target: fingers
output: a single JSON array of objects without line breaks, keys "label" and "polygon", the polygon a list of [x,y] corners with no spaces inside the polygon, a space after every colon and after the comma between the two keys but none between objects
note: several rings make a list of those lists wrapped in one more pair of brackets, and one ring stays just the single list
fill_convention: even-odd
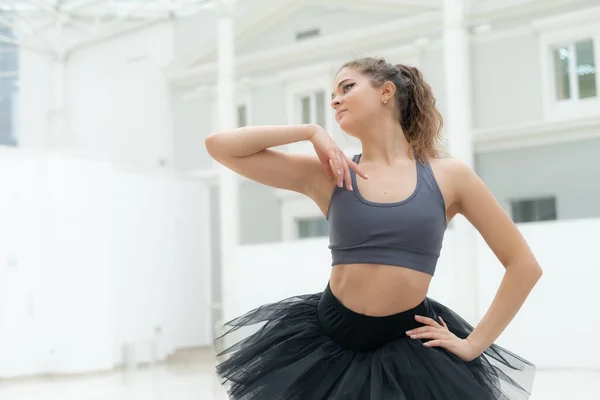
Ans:
[{"label": "fingers", "polygon": [[343,183],[343,166],[340,157],[335,149],[328,150],[328,155],[332,170],[334,175],[335,175],[336,181],[337,186],[342,187]]},{"label": "fingers", "polygon": [[328,152],[330,168],[334,176],[328,175],[331,179],[335,178],[338,187],[343,187],[345,183],[345,185],[348,190],[353,190],[352,185],[352,181],[350,171],[350,165],[349,165],[352,161],[348,159],[342,152],[333,149]]},{"label": "fingers", "polygon": [[431,330],[422,332],[414,332],[409,335],[411,339],[438,339],[447,338],[448,336],[448,331],[442,330],[435,330]]},{"label": "fingers", "polygon": [[423,327],[417,328],[406,332],[407,335],[410,336],[415,334],[419,334],[427,332],[432,332],[437,331],[443,329],[442,327],[436,328],[437,327],[425,326]]},{"label": "fingers", "polygon": [[353,190],[352,185],[352,181],[348,164],[346,157],[342,158],[342,159],[344,166],[344,178],[347,190]]},{"label": "fingers", "polygon": [[432,340],[422,344],[425,346],[430,347],[442,347],[446,348],[449,347],[450,343],[448,340],[442,339],[435,339],[437,340]]},{"label": "fingers", "polygon": [[346,169],[344,164],[343,159],[341,156],[337,155],[336,160],[336,168],[337,166],[336,172],[338,176],[338,185],[340,188],[343,187],[344,183],[345,175],[345,169]]},{"label": "fingers", "polygon": [[330,170],[327,170],[327,175],[329,179],[336,179],[336,183],[338,187],[343,187],[345,185],[348,190],[353,190],[351,174],[351,169],[355,171],[360,176],[365,179],[369,179],[368,175],[363,172],[355,162],[345,156],[340,150],[332,149],[328,153]]},{"label": "fingers", "polygon": [[426,317],[418,315],[416,315],[415,318],[418,322],[423,323],[423,324],[435,327],[442,327],[440,324],[431,318]]},{"label": "fingers", "polygon": [[323,162],[321,163],[326,175],[329,180],[331,180],[335,179],[335,176],[333,172],[334,168],[331,160],[327,160],[329,161]]},{"label": "fingers", "polygon": [[423,327],[407,331],[406,335],[414,339],[419,339],[426,338],[430,339],[435,337],[430,335],[444,335],[450,333],[450,332],[442,327],[437,327],[439,328],[428,326]]},{"label": "fingers", "polygon": [[441,316],[439,318],[444,328],[448,329],[449,331],[449,329],[447,325],[444,320],[443,320]]},{"label": "fingers", "polygon": [[354,161],[350,160],[348,160],[348,164],[351,169],[353,170],[360,176],[364,179],[369,179],[369,176],[362,171],[358,165]]}]

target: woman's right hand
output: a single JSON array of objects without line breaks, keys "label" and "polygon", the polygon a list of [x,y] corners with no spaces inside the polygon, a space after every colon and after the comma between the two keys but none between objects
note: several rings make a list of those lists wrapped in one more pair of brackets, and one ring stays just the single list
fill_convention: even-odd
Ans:
[{"label": "woman's right hand", "polygon": [[336,180],[337,186],[342,187],[345,185],[348,190],[353,190],[350,169],[354,170],[356,173],[364,179],[368,179],[368,176],[361,170],[357,164],[346,156],[323,128],[318,127],[310,138],[312,144],[320,161],[326,175],[331,180]]}]

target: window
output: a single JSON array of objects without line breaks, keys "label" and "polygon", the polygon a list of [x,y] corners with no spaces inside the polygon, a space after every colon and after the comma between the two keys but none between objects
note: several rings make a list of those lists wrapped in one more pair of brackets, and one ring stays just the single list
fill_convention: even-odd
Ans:
[{"label": "window", "polygon": [[247,105],[243,104],[244,105],[238,105],[237,110],[237,127],[244,127],[248,125],[248,109]]},{"label": "window", "polygon": [[553,49],[553,60],[555,83],[555,98],[559,101],[585,99],[597,97],[597,88],[596,67],[594,49],[594,40],[590,38],[573,42],[567,45],[558,46]]},{"label": "window", "polygon": [[303,124],[317,124],[323,127],[326,127],[326,110],[325,91],[316,91],[309,94],[299,96],[299,121]]},{"label": "window", "polygon": [[543,198],[539,198],[515,200],[510,201],[512,218],[515,223],[520,223],[542,221],[557,220],[556,201],[556,197],[545,197]]},{"label": "window", "polygon": [[[320,63],[282,71],[279,76],[286,81],[285,87],[286,115],[287,123],[292,125],[299,124],[316,124],[321,126],[332,135],[332,128],[336,126],[334,116],[327,99],[332,89],[332,78],[337,64],[329,62]],[[301,153],[310,152],[314,155],[314,150],[309,142],[304,141],[290,144],[285,147],[288,151]]]},{"label": "window", "polygon": [[276,196],[280,198],[281,204],[282,240],[287,241],[296,240],[304,238],[308,238],[323,237],[328,235],[329,231],[328,223],[318,206],[310,199],[295,192],[279,190],[275,192]]},{"label": "window", "polygon": [[[234,113],[232,122],[235,127],[244,127],[252,124],[252,104],[249,92],[240,84],[240,89],[236,95],[237,101],[232,112]],[[220,128],[218,118],[218,106],[216,97],[217,97],[216,93],[210,93],[213,95],[213,99],[210,103],[210,108],[212,117],[211,122],[211,132],[218,131]]]},{"label": "window", "polygon": [[583,118],[597,117],[600,112],[599,80],[597,70],[600,63],[600,26],[597,22],[600,15],[600,7],[594,7],[550,16],[532,21],[532,25],[539,33],[540,54],[542,54],[541,71],[543,96],[542,101],[545,121],[572,120]]},{"label": "window", "polygon": [[[17,146],[18,96],[18,48],[12,45],[0,43],[0,145]],[[9,37],[13,37],[12,31],[4,29],[0,29],[0,36]]]},{"label": "window", "polygon": [[325,218],[321,217],[322,218],[317,217],[313,218],[302,218],[296,219],[297,235],[299,239],[305,238],[316,237],[328,236],[329,232],[329,228],[328,223]]}]

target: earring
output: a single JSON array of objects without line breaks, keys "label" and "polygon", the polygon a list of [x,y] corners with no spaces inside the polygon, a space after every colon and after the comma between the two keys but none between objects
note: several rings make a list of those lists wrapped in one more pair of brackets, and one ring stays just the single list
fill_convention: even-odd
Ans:
[{"label": "earring", "polygon": [[384,99],[383,102],[385,104],[387,104],[387,99]]}]

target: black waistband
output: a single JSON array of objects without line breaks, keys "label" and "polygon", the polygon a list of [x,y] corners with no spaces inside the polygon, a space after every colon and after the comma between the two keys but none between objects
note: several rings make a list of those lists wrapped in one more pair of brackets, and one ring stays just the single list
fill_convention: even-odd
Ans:
[{"label": "black waistband", "polygon": [[412,309],[388,316],[369,316],[358,313],[344,306],[335,296],[328,285],[322,295],[318,308],[318,317],[324,331],[335,341],[347,348],[360,352],[374,350],[392,341],[405,337],[406,331],[421,326],[414,318],[415,315],[428,316],[427,299]]}]

